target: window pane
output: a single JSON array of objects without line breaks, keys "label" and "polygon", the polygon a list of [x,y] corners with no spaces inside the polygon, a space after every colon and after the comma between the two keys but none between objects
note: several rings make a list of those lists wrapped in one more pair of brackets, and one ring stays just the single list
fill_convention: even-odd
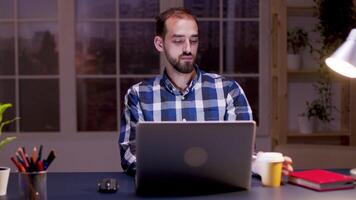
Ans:
[{"label": "window pane", "polygon": [[30,0],[32,1],[24,0],[18,0],[19,10],[19,17],[22,18],[57,18],[57,0]]},{"label": "window pane", "polygon": [[258,73],[259,55],[259,41],[258,32],[259,34],[258,26],[258,22],[237,22],[229,21],[224,23],[224,30],[223,28],[224,36],[224,73]]},{"label": "window pane", "polygon": [[77,0],[76,3],[76,14],[77,18],[115,18],[115,0],[99,0],[101,1],[95,0]]},{"label": "window pane", "polygon": [[39,80],[31,79],[27,79],[25,80],[20,80],[20,118],[21,116],[20,125],[20,131],[59,131],[59,85],[57,79],[43,79]]},{"label": "window pane", "polygon": [[121,79],[120,80],[120,102],[121,102],[120,106],[120,110],[121,114],[123,112],[124,104],[124,98],[129,88],[135,84],[140,82],[144,80],[144,78],[123,78]]},{"label": "window pane", "polygon": [[251,107],[253,115],[253,119],[258,123],[259,123],[259,92],[258,88],[259,82],[258,78],[235,78],[235,79],[243,89],[245,93]]},{"label": "window pane", "polygon": [[259,15],[259,0],[224,0],[223,3],[223,16],[229,18],[257,18]]},{"label": "window pane", "polygon": [[216,0],[184,0],[184,7],[189,9],[192,13],[198,17],[215,17],[215,18],[219,17],[220,1]]},{"label": "window pane", "polygon": [[14,74],[15,64],[15,60],[14,39],[14,27],[12,23],[0,23],[0,75],[12,75]]},{"label": "window pane", "polygon": [[205,71],[218,73],[219,71],[219,22],[199,22],[199,50],[197,58],[197,64]]},{"label": "window pane", "polygon": [[78,131],[116,131],[118,124],[117,116],[116,81],[115,79],[79,79],[77,82],[77,109]]},{"label": "window pane", "polygon": [[[15,95],[15,82],[16,81],[7,79],[5,80],[1,80],[0,78],[0,103],[10,103],[14,106],[11,108],[7,109],[5,113],[4,114],[4,120],[9,120],[15,117],[16,116],[16,112]],[[15,131],[15,123],[11,123],[13,124],[7,125],[5,126],[3,130],[4,131]]]},{"label": "window pane", "polygon": [[150,22],[121,22],[120,25],[120,74],[155,74],[159,73],[159,54],[154,46],[153,41],[155,34],[155,27],[154,23]]},{"label": "window pane", "polygon": [[116,30],[114,22],[86,22],[84,23],[77,23],[76,44],[76,70],[77,74],[116,74],[116,39],[115,34]]},{"label": "window pane", "polygon": [[58,74],[58,56],[57,25],[56,23],[44,22],[33,22],[29,23],[23,23],[19,24],[19,70],[20,74],[28,75],[41,74]]},{"label": "window pane", "polygon": [[0,18],[13,18],[13,5],[14,1],[12,0],[0,0]]},{"label": "window pane", "polygon": [[129,18],[152,18],[158,15],[159,13],[159,0],[149,0],[151,1],[143,0],[120,0],[119,3],[119,15],[120,17]]}]

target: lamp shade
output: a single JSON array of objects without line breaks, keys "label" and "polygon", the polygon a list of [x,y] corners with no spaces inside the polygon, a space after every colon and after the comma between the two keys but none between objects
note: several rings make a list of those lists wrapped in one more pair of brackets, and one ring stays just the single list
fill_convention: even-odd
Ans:
[{"label": "lamp shade", "polygon": [[346,76],[352,78],[356,78],[356,29],[352,29],[348,36],[346,41],[329,57],[325,60],[327,66],[336,72],[344,76]]}]

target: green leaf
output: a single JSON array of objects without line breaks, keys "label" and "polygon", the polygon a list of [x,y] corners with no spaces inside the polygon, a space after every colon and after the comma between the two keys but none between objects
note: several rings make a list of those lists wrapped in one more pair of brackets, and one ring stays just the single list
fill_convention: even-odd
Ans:
[{"label": "green leaf", "polygon": [[0,150],[7,144],[12,141],[16,139],[16,137],[8,137],[6,138],[0,142]]},{"label": "green leaf", "polygon": [[5,104],[0,104],[0,122],[2,122],[3,118],[3,114],[8,108],[12,107],[12,104],[7,103]]},{"label": "green leaf", "polygon": [[16,118],[0,123],[0,135],[1,137],[3,127],[6,125],[7,125],[21,118],[17,117],[14,117]]},{"label": "green leaf", "polygon": [[[10,120],[4,121],[3,123],[3,114],[8,108],[12,107],[12,104],[9,103],[3,104],[0,103],[0,135],[1,137],[3,127],[21,118],[16,117]],[[12,141],[16,139],[16,137],[6,137],[4,140],[0,141],[0,150],[7,144]]]}]

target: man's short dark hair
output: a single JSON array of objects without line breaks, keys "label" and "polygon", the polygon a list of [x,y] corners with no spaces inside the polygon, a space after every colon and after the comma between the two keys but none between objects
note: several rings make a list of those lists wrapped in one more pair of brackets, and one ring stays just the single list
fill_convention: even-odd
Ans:
[{"label": "man's short dark hair", "polygon": [[189,10],[185,8],[179,7],[177,8],[171,8],[163,12],[158,16],[154,19],[156,19],[156,34],[157,36],[161,36],[163,39],[167,32],[167,30],[165,24],[166,20],[171,17],[174,17],[182,19],[183,18],[189,18],[193,19],[198,25],[197,21],[196,16],[193,15],[190,10]]}]

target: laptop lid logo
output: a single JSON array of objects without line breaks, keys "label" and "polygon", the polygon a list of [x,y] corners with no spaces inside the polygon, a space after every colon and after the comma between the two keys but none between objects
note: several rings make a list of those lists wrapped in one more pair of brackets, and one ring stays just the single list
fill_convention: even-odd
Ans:
[{"label": "laptop lid logo", "polygon": [[200,167],[204,165],[207,162],[208,158],[208,154],[206,150],[200,147],[191,147],[187,149],[184,154],[184,161],[188,166],[193,167]]}]

